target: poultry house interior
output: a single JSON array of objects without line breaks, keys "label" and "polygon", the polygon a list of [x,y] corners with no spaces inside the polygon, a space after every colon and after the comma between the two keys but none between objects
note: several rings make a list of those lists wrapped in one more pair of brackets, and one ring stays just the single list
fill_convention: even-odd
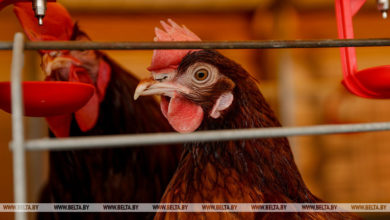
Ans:
[{"label": "poultry house interior", "polygon": [[[49,25],[59,25],[50,19],[51,7],[46,7],[42,27],[31,8],[27,22],[16,15],[12,4],[0,10],[0,42],[12,42],[16,32],[25,33],[25,41],[46,40],[37,38],[41,31],[60,40],[108,42],[152,42],[156,36],[156,27],[162,30],[167,27],[159,23],[171,19],[179,25],[183,25],[199,37],[181,40],[224,42],[239,41],[298,40],[314,40],[337,39],[339,35],[334,1],[282,0],[246,0],[236,1],[122,0],[100,1],[76,0],[57,0],[69,14],[69,26],[64,25],[50,33]],[[23,81],[42,81],[48,78],[47,69],[53,68],[52,81],[63,80],[64,69],[54,67],[66,59],[69,63],[85,62],[84,68],[90,72],[94,71],[94,64],[99,75],[104,68],[109,69],[110,83],[103,86],[97,76],[85,74],[79,68],[65,73],[70,81],[88,82],[94,86],[96,104],[100,110],[81,112],[58,122],[42,117],[23,117],[26,140],[49,137],[132,134],[179,131],[183,117],[177,122],[165,118],[167,113],[160,110],[160,102],[172,101],[173,97],[155,96],[133,98],[133,94],[139,82],[150,81],[151,73],[149,66],[155,57],[153,49],[131,50],[88,50],[75,53],[61,52],[62,59],[54,65],[45,62],[49,59],[53,60],[61,56],[48,51],[34,49],[24,51]],[[365,98],[354,95],[342,84],[343,76],[342,56],[338,47],[323,48],[239,49],[217,49],[218,53],[240,65],[249,73],[283,127],[321,125],[330,124],[334,125],[390,121],[387,111],[390,105],[387,98]],[[42,194],[49,181],[52,185],[51,202],[89,202],[104,202],[109,198],[113,202],[127,202],[114,197],[130,195],[137,190],[158,185],[157,190],[138,195],[136,202],[160,202],[147,197],[151,195],[161,198],[177,167],[186,155],[180,156],[182,149],[187,149],[188,145],[161,145],[140,147],[136,154],[129,148],[91,149],[80,152],[76,150],[63,155],[60,151],[26,151],[26,203],[37,203],[42,201]],[[390,211],[390,176],[388,170],[390,164],[389,131],[321,135],[304,135],[288,137],[292,155],[302,180],[312,194],[324,201],[332,203],[385,203]],[[359,1],[365,4],[353,17],[354,39],[387,39],[390,35],[390,20],[387,16],[388,1]],[[0,203],[14,203],[13,153],[9,146],[13,138],[11,113],[0,111],[1,134],[0,139]],[[382,46],[369,47],[356,47],[357,68],[361,70],[376,66],[388,65],[387,53],[390,48]],[[2,49],[0,53],[0,81],[11,81],[12,50]],[[148,170],[163,178],[147,179],[134,183],[127,188],[122,185],[134,174],[121,176],[117,173],[143,172]],[[79,193],[77,199],[68,194],[67,187],[69,181],[94,182],[85,194]],[[356,215],[365,219],[390,219],[388,212],[357,212]],[[0,219],[15,219],[15,212],[0,212]],[[103,215],[88,215],[85,219],[108,219],[111,213]],[[123,168],[131,164],[142,164],[141,172]],[[27,213],[27,219],[43,219],[36,212]],[[106,184],[107,193],[96,192],[101,184]],[[135,217],[151,219],[153,215],[140,215]],[[64,218],[76,218],[76,215],[58,215]],[[126,215],[112,215],[116,218],[130,217]],[[208,106],[206,112],[211,112],[214,106]],[[195,157],[194,151],[183,151]],[[180,68],[181,57],[174,69]],[[171,150],[158,153],[162,148]],[[101,155],[94,159],[89,155]],[[35,25],[32,33],[30,23]],[[126,126],[137,126],[133,130]],[[137,173],[141,177],[149,175]],[[251,114],[245,118],[256,117]],[[66,32],[66,38],[60,37]],[[53,200],[57,195],[60,200]],[[132,154],[133,158],[124,156]],[[116,129],[105,129],[110,126]]]}]

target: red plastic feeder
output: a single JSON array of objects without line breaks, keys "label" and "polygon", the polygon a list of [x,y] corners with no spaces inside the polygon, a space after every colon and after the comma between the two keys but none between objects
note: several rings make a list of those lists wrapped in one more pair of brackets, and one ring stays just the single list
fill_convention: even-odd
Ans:
[{"label": "red plastic feeder", "polygon": [[[93,95],[94,89],[92,85],[84,83],[74,82],[50,81],[39,81],[27,82],[22,82],[24,99],[24,116],[43,117],[67,114],[69,114],[76,111],[85,105]],[[10,82],[0,82],[0,108],[7,112],[11,113]]]},{"label": "red plastic feeder", "polygon": [[[347,47],[345,48],[341,48],[341,58],[343,70],[343,84],[350,92],[358,96],[369,98],[390,98],[390,65],[378,66],[358,71],[357,69],[355,47]],[[338,34],[340,39],[354,39],[352,18],[359,10],[365,2],[367,0],[335,0],[338,29]]]}]

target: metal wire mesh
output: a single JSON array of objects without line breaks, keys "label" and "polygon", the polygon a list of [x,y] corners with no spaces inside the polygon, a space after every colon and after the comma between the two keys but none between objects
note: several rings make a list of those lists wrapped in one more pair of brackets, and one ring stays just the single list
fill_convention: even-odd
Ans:
[{"label": "metal wire mesh", "polygon": [[[21,33],[15,34],[15,42],[0,42],[0,50],[14,50],[11,76],[13,96],[12,95],[13,111],[12,125],[13,127],[13,140],[11,144],[14,157],[14,162],[15,202],[20,203],[26,202],[25,155],[25,150],[59,150],[109,147],[127,147],[143,145],[151,145],[161,143],[180,143],[196,141],[220,141],[246,139],[261,138],[269,138],[286,136],[311,135],[390,130],[390,122],[338,125],[323,125],[302,127],[276,128],[265,128],[230,130],[210,131],[195,132],[190,134],[167,133],[149,134],[105,136],[87,137],[81,138],[53,139],[24,140],[23,133],[23,125],[22,116],[23,102],[21,94],[21,71],[23,67],[23,50],[59,49],[88,50],[92,49],[107,50],[140,50],[163,49],[266,49],[344,47],[390,46],[390,39],[355,39],[341,40],[337,39],[319,40],[270,41],[237,41],[215,42],[27,42],[23,43],[23,38]],[[15,219],[22,220],[26,219],[25,213],[21,212],[16,212]]]}]

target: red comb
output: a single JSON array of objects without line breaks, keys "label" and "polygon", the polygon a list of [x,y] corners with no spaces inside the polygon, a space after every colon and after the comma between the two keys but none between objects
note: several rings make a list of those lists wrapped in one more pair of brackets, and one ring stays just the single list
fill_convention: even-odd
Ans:
[{"label": "red comb", "polygon": [[[160,28],[155,28],[155,32],[156,36],[153,41],[201,41],[201,39],[196,35],[184,26],[180,26],[170,19],[168,19],[168,23],[161,21],[161,24],[164,30],[158,29]],[[147,68],[150,71],[159,72],[171,69],[171,70],[176,69],[178,65],[181,61],[184,56],[189,52],[195,50],[154,50],[152,59],[151,66]]]},{"label": "red comb", "polygon": [[70,40],[73,30],[74,23],[66,9],[58,3],[47,3],[47,7],[46,14],[43,20],[44,25],[40,27],[37,22],[32,8],[32,3],[15,3],[14,11],[22,26],[25,32],[29,39],[33,41],[54,40],[58,41],[65,40]]}]

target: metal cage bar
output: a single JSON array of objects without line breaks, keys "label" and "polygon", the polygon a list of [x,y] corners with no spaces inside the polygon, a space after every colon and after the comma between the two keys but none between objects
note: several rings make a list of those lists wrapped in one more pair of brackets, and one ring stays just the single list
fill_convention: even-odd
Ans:
[{"label": "metal cage bar", "polygon": [[[141,50],[164,49],[272,49],[295,48],[317,48],[340,47],[362,47],[385,46],[390,46],[390,38],[385,38],[381,39],[333,39],[311,40],[278,40],[256,41],[220,41],[184,42],[117,42],[71,41],[57,41],[25,42],[25,50],[53,50],[57,49],[72,50],[89,50],[93,49],[100,50]],[[0,44],[0,50],[12,50],[12,42],[1,41]]]},{"label": "metal cage bar", "polygon": [[[24,132],[23,115],[24,115],[23,110],[24,110],[23,103],[22,88],[21,83],[22,79],[22,71],[24,64],[24,38],[22,33],[16,33],[14,37],[13,51],[12,55],[11,74],[11,79],[12,123],[12,137],[13,141],[11,145],[13,149],[13,169],[14,191],[14,203],[26,203],[26,182],[25,159]],[[26,212],[15,212],[15,220],[26,220]]]},{"label": "metal cage bar", "polygon": [[354,124],[332,125],[325,125],[297,127],[263,128],[239,129],[223,130],[201,131],[185,134],[173,133],[175,132],[126,135],[116,135],[88,137],[76,137],[64,139],[47,138],[43,139],[30,140],[25,143],[26,150],[60,150],[79,149],[111,147],[134,147],[144,145],[166,144],[177,143],[217,141],[237,140],[261,138],[273,138],[289,136],[318,135],[361,132],[372,131],[381,131],[390,130],[390,122],[380,122],[378,123],[366,123]]}]

